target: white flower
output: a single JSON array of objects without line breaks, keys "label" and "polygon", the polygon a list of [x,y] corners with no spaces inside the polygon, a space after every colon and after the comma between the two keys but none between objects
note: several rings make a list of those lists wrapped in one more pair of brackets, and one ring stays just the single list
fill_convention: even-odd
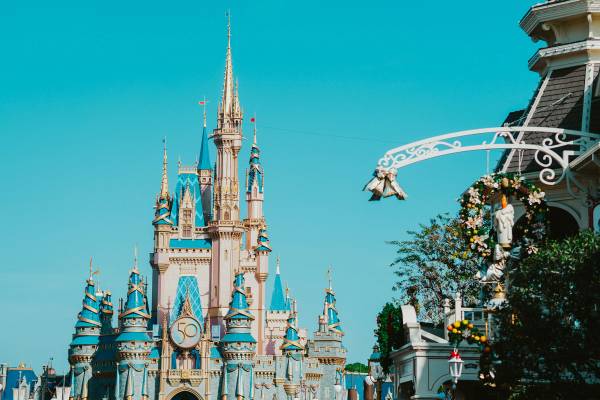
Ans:
[{"label": "white flower", "polygon": [[528,199],[528,203],[531,205],[536,204],[540,204],[542,200],[545,196],[545,192],[539,191],[541,192],[533,192],[529,194]]},{"label": "white flower", "polygon": [[475,229],[482,225],[482,223],[483,221],[481,216],[477,216],[473,217],[469,217],[465,222],[466,226],[470,229]]},{"label": "white flower", "polygon": [[538,252],[538,248],[535,246],[531,245],[527,247],[527,254],[531,255],[532,254],[536,254]]},{"label": "white flower", "polygon": [[480,204],[481,202],[480,196],[478,191],[472,187],[470,188],[469,189],[467,193],[468,193],[470,197],[469,202],[472,204]]}]

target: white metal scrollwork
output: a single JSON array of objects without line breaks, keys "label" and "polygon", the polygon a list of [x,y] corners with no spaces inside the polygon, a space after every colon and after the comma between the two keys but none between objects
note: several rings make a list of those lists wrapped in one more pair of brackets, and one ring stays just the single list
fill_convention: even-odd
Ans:
[{"label": "white metal scrollwork", "polygon": [[[600,135],[586,132],[558,128],[538,127],[498,127],[494,128],[483,128],[446,134],[418,141],[389,150],[384,155],[379,161],[378,166],[386,170],[393,168],[398,169],[411,164],[428,159],[445,155],[469,151],[484,150],[502,150],[509,149],[534,150],[534,160],[542,169],[539,174],[540,181],[548,185],[554,185],[562,181],[568,168],[569,158],[581,154],[594,141],[600,139]],[[494,134],[490,141],[484,141],[478,144],[463,145],[459,139],[479,135],[487,135]],[[526,142],[527,135],[520,135],[521,132],[535,132],[552,134],[542,140],[541,144]],[[555,165],[559,166],[561,170],[557,177],[555,170]]]},{"label": "white metal scrollwork", "polygon": [[[485,150],[534,150],[533,161],[542,168],[539,172],[539,180],[545,185],[555,185],[559,183],[566,177],[569,187],[572,182],[577,183],[570,174],[569,165],[570,158],[581,154],[594,142],[600,139],[600,135],[592,133],[558,128],[540,127],[494,127],[461,131],[437,136],[410,143],[387,151],[378,163],[377,170],[382,177],[382,172],[393,171],[411,164],[425,160],[446,155],[470,151]],[[492,134],[492,138],[475,144],[463,144],[462,139],[486,135],[486,139]],[[528,140],[528,132],[544,133],[548,136],[535,143]],[[381,180],[376,173],[371,183],[365,188],[375,193],[372,189],[376,186],[376,180]]]}]

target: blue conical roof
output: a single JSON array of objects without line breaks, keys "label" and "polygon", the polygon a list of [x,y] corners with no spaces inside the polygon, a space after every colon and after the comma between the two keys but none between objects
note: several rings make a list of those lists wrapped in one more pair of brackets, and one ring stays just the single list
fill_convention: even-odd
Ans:
[{"label": "blue conical roof", "polygon": [[259,229],[257,241],[257,246],[254,250],[259,251],[271,252],[272,250],[270,246],[270,244],[267,231],[266,226],[264,226],[260,229]]},{"label": "blue conical roof", "polygon": [[343,334],[343,331],[341,327],[341,324],[335,304],[336,302],[335,293],[331,287],[326,289],[325,304],[327,316],[328,325],[329,329],[338,333]]},{"label": "blue conical roof", "polygon": [[78,316],[78,320],[75,326],[78,328],[81,327],[88,327],[101,326],[99,311],[100,304],[95,292],[96,291],[94,282],[91,278],[87,280],[82,310]]},{"label": "blue conical roof", "polygon": [[286,300],[279,269],[279,264],[278,264],[276,273],[275,278],[271,300],[270,307],[269,309],[272,311],[290,311],[290,304]]},{"label": "blue conical roof", "polygon": [[244,277],[242,272],[238,272],[235,277],[234,282],[234,289],[231,302],[230,303],[230,309],[228,313],[225,318],[230,319],[246,319],[253,320],[254,316],[249,312],[249,306],[247,300],[245,289],[245,282]]},{"label": "blue conical roof", "polygon": [[127,298],[125,303],[125,307],[119,318],[151,318],[147,312],[145,289],[143,286],[137,267],[132,270],[129,278]]},{"label": "blue conical roof", "polygon": [[297,324],[296,318],[297,316],[295,311],[291,311],[288,318],[287,323],[287,327],[286,331],[281,348],[284,352],[286,351],[301,350],[304,348],[300,342],[300,337],[298,333]]},{"label": "blue conical roof", "polygon": [[255,142],[252,146],[251,151],[249,166],[247,188],[247,193],[251,193],[253,185],[256,184],[259,192],[263,193],[263,169],[260,163],[260,150]]},{"label": "blue conical roof", "polygon": [[251,333],[251,323],[255,318],[250,312],[245,289],[243,273],[239,271],[234,278],[234,289],[229,311],[225,318],[227,322],[227,332],[222,339],[222,343],[240,342],[255,343],[256,341]]},{"label": "blue conical roof", "polygon": [[204,125],[203,129],[199,159],[198,170],[212,170],[209,153],[208,146],[208,138],[206,128]]}]

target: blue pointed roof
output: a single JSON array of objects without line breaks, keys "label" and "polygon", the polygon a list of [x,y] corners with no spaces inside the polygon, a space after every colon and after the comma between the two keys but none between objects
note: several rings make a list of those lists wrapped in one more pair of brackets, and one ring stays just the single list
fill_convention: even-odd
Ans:
[{"label": "blue pointed roof", "polygon": [[341,327],[341,322],[338,315],[338,312],[335,305],[336,302],[335,293],[331,287],[326,289],[325,304],[327,314],[327,318],[328,324],[329,329],[341,334],[343,334],[343,331]]},{"label": "blue pointed roof", "polygon": [[208,138],[206,128],[206,126],[203,127],[201,146],[199,157],[199,161],[198,168],[200,170],[212,170],[212,169],[208,147]]},{"label": "blue pointed roof", "polygon": [[174,197],[172,204],[170,219],[174,225],[178,225],[178,218],[179,210],[184,194],[184,190],[189,188],[192,198],[195,199],[195,227],[202,227],[206,225],[204,221],[201,192],[197,173],[186,172],[179,174]]},{"label": "blue pointed roof", "polygon": [[[255,318],[250,312],[245,290],[244,277],[242,272],[237,272],[234,281],[234,288],[229,311],[225,318],[227,322],[227,332],[221,340],[224,343],[240,342],[255,343],[256,341],[251,333],[251,323]],[[235,323],[230,322],[235,319]]]},{"label": "blue pointed roof", "polygon": [[101,327],[99,312],[100,303],[95,293],[96,291],[94,282],[90,277],[86,283],[85,293],[83,301],[82,311],[78,315],[78,320],[75,326],[76,328],[85,327]]},{"label": "blue pointed roof", "polygon": [[196,276],[181,276],[179,279],[175,298],[173,308],[171,312],[170,321],[174,322],[180,316],[186,297],[189,296],[191,307],[195,318],[201,323],[203,323],[203,316],[200,292],[198,282]]},{"label": "blue pointed roof", "polygon": [[259,231],[257,241],[257,247],[254,249],[257,251],[262,251],[271,252],[272,250],[270,246],[270,244],[267,231],[266,226],[263,226]]},{"label": "blue pointed roof", "polygon": [[279,260],[277,260],[278,263],[275,278],[271,300],[269,311],[290,311],[290,305],[285,296],[279,269]]},{"label": "blue pointed roof", "polygon": [[260,163],[260,150],[255,142],[252,146],[249,164],[248,180],[247,185],[247,193],[251,193],[253,185],[256,183],[259,192],[262,193],[263,191],[263,169]]},{"label": "blue pointed roof", "polygon": [[296,311],[291,311],[288,318],[287,322],[287,326],[286,333],[284,337],[282,346],[281,347],[282,351],[287,352],[285,351],[301,350],[304,348],[300,342],[300,337],[298,333],[297,325],[296,320]]},{"label": "blue pointed roof", "polygon": [[145,289],[143,286],[137,267],[135,267],[131,272],[129,279],[127,297],[124,310],[119,316],[119,318],[145,318],[149,320],[150,316],[147,312],[147,302],[145,294]]},{"label": "blue pointed roof", "polygon": [[225,318],[228,319],[243,319],[254,320],[254,316],[250,313],[246,295],[245,286],[245,280],[242,272],[238,272],[235,277],[234,282],[234,288],[230,305],[230,309],[228,313]]},{"label": "blue pointed roof", "polygon": [[157,202],[156,207],[155,217],[153,221],[153,225],[172,225],[173,223],[170,218],[170,214],[171,203],[169,198],[160,198]]}]

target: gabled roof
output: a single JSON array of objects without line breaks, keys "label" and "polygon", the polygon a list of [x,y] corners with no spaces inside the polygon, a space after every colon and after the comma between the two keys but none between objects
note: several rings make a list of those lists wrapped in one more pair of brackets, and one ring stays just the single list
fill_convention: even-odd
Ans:
[{"label": "gabled roof", "polygon": [[[577,66],[553,70],[548,77],[543,79],[532,99],[526,113],[513,121],[514,126],[532,126],[549,127],[578,130],[582,129],[583,106],[586,68],[585,64]],[[535,150],[523,150],[522,152],[511,150],[504,153],[497,166],[496,170],[505,172],[522,173],[538,171],[542,168],[535,161]],[[553,137],[553,134],[538,132],[521,133],[526,143],[541,145],[544,140]],[[594,117],[594,111],[598,113],[600,105],[593,103],[590,122],[590,131],[597,132],[600,128],[600,117]],[[599,65],[594,68],[594,76],[598,75]],[[511,113],[506,120],[511,120],[516,116]],[[563,151],[572,149],[565,147]]]}]

